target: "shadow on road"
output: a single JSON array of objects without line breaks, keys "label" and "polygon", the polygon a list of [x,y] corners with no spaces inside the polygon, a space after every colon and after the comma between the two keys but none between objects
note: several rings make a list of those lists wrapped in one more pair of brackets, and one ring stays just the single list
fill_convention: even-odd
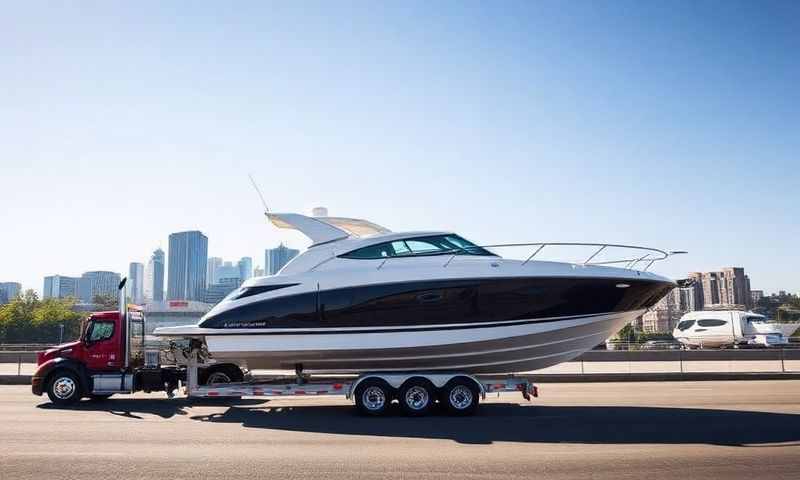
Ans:
[{"label": "shadow on road", "polygon": [[736,446],[766,446],[778,443],[800,443],[800,415],[751,411],[687,408],[618,406],[522,406],[514,404],[484,404],[474,417],[450,417],[438,414],[422,418],[409,418],[401,416],[397,408],[387,417],[373,418],[358,416],[352,406],[293,406],[271,407],[262,399],[219,400],[179,399],[128,399],[120,398],[99,402],[83,401],[71,407],[57,407],[48,403],[40,404],[37,408],[103,412],[140,420],[143,415],[154,415],[164,418],[190,415],[192,406],[215,406],[218,413],[188,416],[193,420],[212,423],[234,423],[247,427],[299,432],[417,438],[447,439],[466,444],[486,444],[501,442],[603,444],[706,444]]},{"label": "shadow on road", "polygon": [[550,406],[530,407],[495,404],[482,406],[476,416],[463,418],[459,417],[436,416],[421,418],[406,418],[399,415],[379,418],[368,418],[357,416],[351,406],[331,406],[263,408],[232,407],[223,413],[189,417],[198,421],[239,423],[246,427],[305,432],[393,437],[449,439],[466,444],[488,444],[495,442],[574,443],[587,444],[635,444],[642,443],[665,444],[696,443],[735,446],[752,446],[760,444],[800,441],[800,415],[746,411],[682,408],[612,406]]},{"label": "shadow on road", "polygon": [[57,406],[51,403],[38,404],[37,408],[48,410],[63,410],[107,412],[114,415],[137,419],[142,419],[142,414],[158,416],[164,418],[170,418],[177,415],[188,415],[187,408],[195,406],[243,406],[262,405],[267,400],[249,399],[175,399],[169,400],[155,399],[113,398],[103,401],[91,401],[85,400],[70,406]]}]

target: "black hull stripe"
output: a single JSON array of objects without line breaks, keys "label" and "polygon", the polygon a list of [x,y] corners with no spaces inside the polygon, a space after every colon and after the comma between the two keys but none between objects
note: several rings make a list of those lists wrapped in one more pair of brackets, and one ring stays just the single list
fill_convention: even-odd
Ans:
[{"label": "black hull stripe", "polygon": [[595,317],[609,315],[621,315],[630,312],[609,312],[611,313],[592,314],[544,319],[536,319],[524,320],[513,322],[498,322],[473,325],[468,324],[442,327],[433,326],[425,327],[416,327],[392,329],[387,329],[329,330],[321,331],[314,329],[287,331],[282,331],[274,330],[266,332],[236,332],[235,329],[230,329],[216,333],[211,333],[205,332],[199,335],[206,336],[227,336],[280,335],[308,335],[345,334],[386,333],[411,332],[438,331],[476,329],[502,327],[507,327],[540,323],[550,323]]}]

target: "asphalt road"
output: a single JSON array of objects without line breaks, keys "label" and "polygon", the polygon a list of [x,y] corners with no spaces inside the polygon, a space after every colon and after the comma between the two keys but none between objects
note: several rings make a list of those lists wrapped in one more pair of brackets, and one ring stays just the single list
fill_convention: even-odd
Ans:
[{"label": "asphalt road", "polygon": [[476,478],[633,478],[637,479],[724,478],[800,478],[800,380],[771,381],[560,384],[541,384],[541,397],[529,404],[510,394],[487,400],[476,417],[359,418],[346,400],[337,398],[300,398],[269,401],[245,399],[233,405],[202,405],[167,400],[158,394],[116,398],[103,403],[84,402],[71,409],[56,409],[23,386],[0,386],[0,479],[48,478],[148,479],[205,478],[338,478],[345,479],[394,477],[419,479]]}]

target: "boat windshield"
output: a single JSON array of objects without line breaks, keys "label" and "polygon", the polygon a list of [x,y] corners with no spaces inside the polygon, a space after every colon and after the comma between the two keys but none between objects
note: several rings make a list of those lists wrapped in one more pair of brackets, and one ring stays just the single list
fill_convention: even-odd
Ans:
[{"label": "boat windshield", "polygon": [[381,259],[395,257],[444,255],[465,255],[488,256],[498,256],[455,234],[430,236],[415,237],[372,245],[351,251],[339,256],[343,258],[356,259]]}]

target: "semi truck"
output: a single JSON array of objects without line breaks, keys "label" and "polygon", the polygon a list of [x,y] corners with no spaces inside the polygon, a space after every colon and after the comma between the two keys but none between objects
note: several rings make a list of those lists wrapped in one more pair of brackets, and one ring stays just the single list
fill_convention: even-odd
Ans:
[{"label": "semi truck", "polygon": [[[414,416],[427,414],[438,404],[454,415],[467,415],[475,412],[480,399],[491,393],[518,392],[527,400],[538,396],[538,388],[526,379],[509,376],[493,379],[457,372],[367,372],[347,377],[329,377],[318,380],[298,371],[294,376],[278,375],[257,376],[235,361],[217,362],[207,351],[202,340],[195,338],[165,340],[147,334],[146,318],[142,308],[127,305],[124,295],[125,278],[119,285],[119,310],[92,313],[82,325],[80,338],[39,352],[36,371],[32,377],[32,392],[36,395],[46,394],[55,405],[71,405],[85,398],[96,401],[103,401],[116,394],[131,394],[137,392],[165,392],[168,398],[239,398],[244,396],[275,397],[322,395],[342,395],[353,401],[361,413],[373,416],[385,414],[395,399],[406,414]],[[421,386],[410,393],[402,388],[410,384]]]}]

